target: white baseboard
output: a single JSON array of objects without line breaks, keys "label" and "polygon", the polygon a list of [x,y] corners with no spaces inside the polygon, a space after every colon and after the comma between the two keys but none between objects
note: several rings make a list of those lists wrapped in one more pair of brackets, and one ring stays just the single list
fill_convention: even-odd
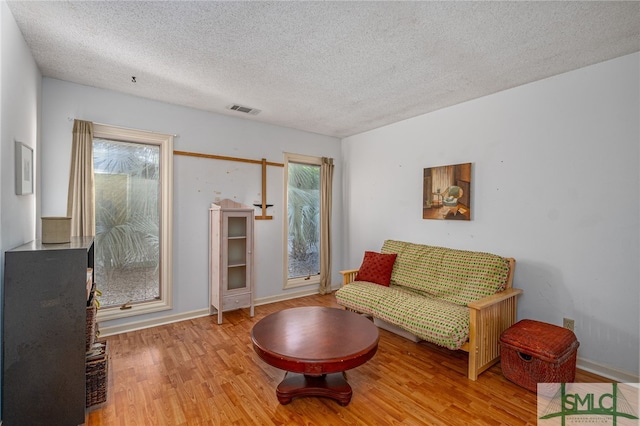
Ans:
[{"label": "white baseboard", "polygon": [[[120,325],[108,326],[100,326],[100,336],[105,337],[137,330],[149,328],[172,323],[193,319],[210,315],[208,308],[193,311],[133,322]],[[318,294],[318,289],[311,289],[302,291],[290,292],[275,296],[271,296],[254,300],[254,306],[258,306],[272,303],[287,300]],[[341,287],[339,286],[332,287],[332,291]]]},{"label": "white baseboard", "polygon": [[636,374],[631,373],[603,365],[593,361],[578,357],[576,363],[577,368],[590,372],[621,383],[640,383],[640,377]]},{"label": "white baseboard", "polygon": [[209,308],[198,310],[155,318],[118,325],[110,326],[99,326],[100,337],[106,337],[127,332],[144,329],[191,319],[207,316],[209,315]]},{"label": "white baseboard", "polygon": [[[283,294],[256,299],[254,301],[254,305],[257,306],[298,298],[312,295],[319,294],[318,289],[308,289],[299,291],[283,293]],[[340,288],[340,285],[336,286],[332,286],[332,292]]]}]

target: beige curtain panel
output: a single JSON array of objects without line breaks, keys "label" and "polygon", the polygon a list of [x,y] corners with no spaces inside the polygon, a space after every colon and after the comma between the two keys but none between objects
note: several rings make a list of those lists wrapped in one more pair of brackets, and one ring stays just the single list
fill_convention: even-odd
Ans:
[{"label": "beige curtain panel", "polygon": [[93,123],[88,121],[74,120],[71,163],[68,195],[67,216],[71,217],[71,236],[95,236],[95,200],[93,154]]},{"label": "beige curtain panel", "polygon": [[331,292],[331,281],[332,277],[331,266],[331,226],[332,204],[332,189],[333,171],[334,167],[332,158],[323,157],[321,167],[321,189],[320,202],[321,206],[320,231],[320,285],[319,290],[320,294],[326,294]]}]

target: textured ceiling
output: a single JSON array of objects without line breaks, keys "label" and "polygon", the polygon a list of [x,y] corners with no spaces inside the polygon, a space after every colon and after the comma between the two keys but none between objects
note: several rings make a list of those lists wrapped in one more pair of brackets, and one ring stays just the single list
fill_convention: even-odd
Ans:
[{"label": "textured ceiling", "polygon": [[[640,2],[343,2],[85,1],[7,1],[10,8],[44,76],[186,106],[337,137],[348,136],[496,92],[640,50]],[[225,109],[235,103],[262,110],[255,116]]]}]

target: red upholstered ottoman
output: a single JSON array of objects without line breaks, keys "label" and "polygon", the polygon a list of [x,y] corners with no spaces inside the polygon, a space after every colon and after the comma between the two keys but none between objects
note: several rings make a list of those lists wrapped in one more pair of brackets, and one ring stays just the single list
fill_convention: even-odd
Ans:
[{"label": "red upholstered ottoman", "polygon": [[531,391],[536,392],[538,383],[566,383],[575,381],[576,360],[579,343],[574,333],[567,329],[547,323],[526,319],[518,322],[503,332],[500,338],[501,352],[501,366],[504,376],[509,380]]}]

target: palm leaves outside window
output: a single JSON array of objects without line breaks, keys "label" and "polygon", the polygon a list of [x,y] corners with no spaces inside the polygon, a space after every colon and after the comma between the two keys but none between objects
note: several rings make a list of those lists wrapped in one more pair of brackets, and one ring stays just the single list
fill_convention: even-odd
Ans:
[{"label": "palm leaves outside window", "polygon": [[160,221],[159,204],[160,185],[159,180],[159,158],[160,154],[158,146],[101,139],[94,139],[94,162],[96,197],[95,209],[96,213],[96,279],[102,291],[101,304],[106,307],[153,300],[159,298],[159,225]]},{"label": "palm leaves outside window", "polygon": [[320,216],[320,167],[316,165],[304,164],[289,162],[288,177],[288,207],[289,279],[294,278],[319,274],[319,253],[318,249],[320,234],[319,230]]}]

